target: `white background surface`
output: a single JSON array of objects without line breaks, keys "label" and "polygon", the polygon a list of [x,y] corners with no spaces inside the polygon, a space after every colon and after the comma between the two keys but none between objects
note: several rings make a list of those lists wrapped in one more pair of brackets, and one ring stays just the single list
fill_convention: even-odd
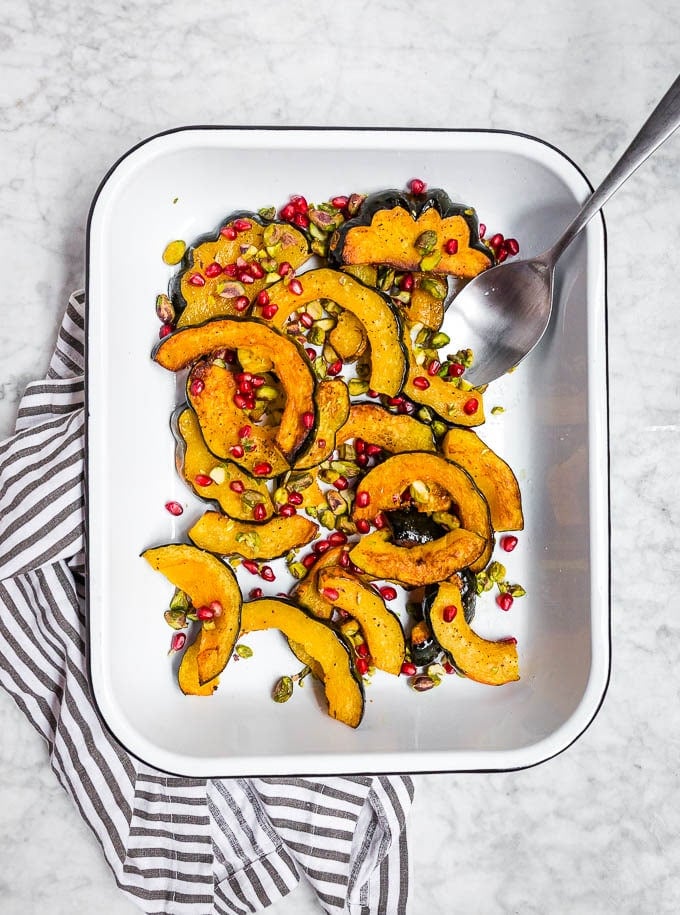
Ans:
[{"label": "white background surface", "polygon": [[[486,127],[524,131],[560,146],[597,183],[680,69],[680,13],[672,0],[653,0],[645,4],[545,0],[520,4],[419,3],[265,4],[119,4],[101,12],[78,0],[37,0],[4,6],[0,23],[0,259],[3,281],[0,329],[0,435],[10,434],[17,401],[27,381],[44,373],[68,293],[84,283],[85,224],[90,200],[108,166],[133,143],[162,129],[192,123]],[[676,546],[680,496],[677,469],[680,330],[676,270],[679,231],[680,134],[647,163],[607,207],[612,488],[613,660],[611,685],[603,708],[586,734],[564,754],[534,769],[502,775],[418,776],[409,834],[415,875],[411,893],[413,915],[457,908],[473,913],[671,913],[680,900],[679,697],[680,628],[675,608],[680,566]],[[137,910],[117,892],[96,843],[50,772],[44,746],[7,696],[0,693],[0,912],[123,915]],[[270,912],[312,915],[320,910],[304,888]]]}]

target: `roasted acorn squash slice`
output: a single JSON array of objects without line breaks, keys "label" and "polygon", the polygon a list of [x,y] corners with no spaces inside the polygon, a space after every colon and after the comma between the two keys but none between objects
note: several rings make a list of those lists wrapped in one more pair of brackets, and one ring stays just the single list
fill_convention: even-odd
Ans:
[{"label": "roasted acorn squash slice", "polygon": [[354,728],[360,724],[364,709],[363,686],[354,671],[349,649],[333,628],[323,621],[312,616],[290,601],[272,598],[264,598],[244,603],[242,611],[242,627],[244,632],[259,630],[278,629],[292,642],[300,644],[305,653],[315,659],[323,669],[323,682],[330,716]]},{"label": "roasted acorn squash slice", "polygon": [[[253,477],[234,462],[218,458],[209,450],[204,441],[198,419],[194,411],[188,408],[181,408],[172,421],[172,427],[178,441],[178,463],[188,484],[199,497],[217,502],[225,513],[231,517],[244,520],[252,519],[254,504],[262,504],[267,519],[273,513],[273,506],[266,483]],[[231,488],[232,482],[244,487],[240,493]],[[212,481],[205,485],[206,478]]]},{"label": "roasted acorn squash slice", "polygon": [[[148,549],[142,555],[154,569],[164,574],[170,583],[187,594],[196,609],[218,600],[223,610],[214,620],[214,628],[201,627],[192,651],[184,655],[180,666],[179,683],[184,692],[188,692],[193,684],[202,687],[215,680],[225,667],[230,658],[241,627],[241,593],[235,576],[231,569],[215,556],[194,546],[183,544],[177,544]],[[207,693],[200,689],[200,694]]]},{"label": "roasted acorn squash slice", "polygon": [[[287,223],[266,222],[257,214],[245,211],[232,214],[214,232],[200,237],[187,250],[181,265],[181,271],[173,278],[169,292],[179,314],[178,326],[183,327],[202,323],[208,319],[237,313],[234,304],[239,296],[245,296],[251,301],[270,284],[272,275],[276,275],[280,264],[287,262],[295,269],[300,266],[312,255],[307,239],[303,233]],[[235,266],[240,258],[244,264],[251,263],[257,264],[250,282],[240,282],[237,276],[232,277],[222,271],[224,267]]]},{"label": "roasted acorn squash slice", "polygon": [[494,530],[499,531],[522,530],[524,525],[521,498],[518,482],[510,466],[482,441],[474,431],[463,429],[451,429],[444,437],[441,447],[443,455],[463,467],[472,477],[488,503]]},{"label": "roasted acorn squash slice", "polygon": [[436,451],[431,427],[406,414],[394,414],[377,404],[359,403],[351,406],[347,420],[337,434],[337,444],[343,443],[358,437],[391,453],[410,451]]},{"label": "roasted acorn squash slice", "polygon": [[[515,639],[492,641],[484,639],[473,631],[466,620],[461,600],[460,590],[455,583],[446,582],[427,590],[423,603],[424,616],[434,636],[457,670],[472,680],[489,685],[502,685],[519,679],[518,656]],[[444,612],[447,607],[455,608],[453,618],[447,623]]]},{"label": "roasted acorn squash slice", "polygon": [[479,239],[479,225],[474,209],[453,202],[444,191],[435,188],[423,195],[412,195],[393,190],[370,195],[364,202],[357,216],[348,220],[334,232],[329,245],[329,260],[333,265],[362,264],[385,264],[404,271],[423,271],[472,278],[493,264],[493,252]]},{"label": "roasted acorn squash slice", "polygon": [[388,609],[380,595],[372,588],[364,584],[354,575],[338,566],[321,569],[318,574],[318,584],[322,595],[334,605],[350,614],[360,626],[374,665],[379,669],[398,676],[405,656],[405,638],[401,624],[397,616]]},{"label": "roasted acorn squash slice", "polygon": [[406,372],[406,363],[401,337],[401,331],[399,319],[388,297],[345,273],[327,268],[319,268],[300,274],[297,278],[301,291],[293,292],[290,284],[279,283],[269,288],[269,309],[276,305],[277,311],[270,320],[273,327],[282,328],[293,313],[302,310],[308,303],[321,299],[331,300],[356,316],[361,322],[366,332],[371,354],[371,366],[370,383],[372,389],[389,396],[394,396],[400,391]]},{"label": "roasted acorn squash slice", "polygon": [[219,513],[210,511],[204,513],[188,532],[189,539],[199,548],[223,555],[238,555],[251,560],[277,558],[310,542],[317,533],[318,527],[313,521],[298,514],[288,517],[277,516],[261,523],[235,520]]},{"label": "roasted acorn squash slice", "polygon": [[426,452],[408,452],[394,455],[370,470],[360,482],[355,501],[353,516],[355,521],[360,519],[371,520],[380,512],[401,508],[401,495],[406,488],[419,481],[426,485],[430,482],[440,487],[449,494],[455,506],[455,512],[461,523],[461,528],[476,534],[484,540],[484,549],[470,564],[473,571],[480,571],[488,563],[493,547],[493,532],[487,503],[471,477],[464,469],[440,456]]},{"label": "roasted acorn squash slice", "polygon": [[309,434],[303,414],[314,410],[313,399],[315,383],[309,362],[301,348],[290,338],[257,320],[230,317],[214,319],[203,324],[178,330],[164,337],[154,349],[153,358],[162,367],[175,372],[185,368],[203,356],[219,351],[240,348],[258,349],[270,359],[283,388],[286,398],[283,414],[275,438],[276,443],[287,458],[292,456]]},{"label": "roasted acorn squash slice", "polygon": [[377,530],[362,537],[350,551],[350,560],[371,577],[392,579],[410,587],[418,587],[444,580],[461,568],[472,566],[485,549],[486,541],[475,532],[461,528],[448,532],[438,539],[409,547],[397,546],[389,541],[389,531]]},{"label": "roasted acorn squash slice", "polygon": [[368,338],[362,322],[350,311],[344,310],[337,317],[336,325],[329,331],[328,340],[330,344],[344,362],[352,362],[357,360],[366,350],[368,346]]},{"label": "roasted acorn squash slice", "polygon": [[309,443],[299,457],[295,459],[294,470],[299,471],[318,466],[332,454],[336,446],[336,435],[338,431],[348,419],[350,407],[350,400],[347,386],[342,379],[329,379],[318,382],[315,395],[316,411],[316,425],[312,432]]}]

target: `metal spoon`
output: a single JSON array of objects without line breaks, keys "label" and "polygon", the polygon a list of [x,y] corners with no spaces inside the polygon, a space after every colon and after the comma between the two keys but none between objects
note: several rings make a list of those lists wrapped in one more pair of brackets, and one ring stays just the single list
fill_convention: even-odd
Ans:
[{"label": "metal spoon", "polygon": [[598,188],[588,197],[580,211],[553,246],[537,257],[518,261],[506,261],[478,275],[455,296],[446,313],[443,330],[447,333],[455,325],[455,338],[464,346],[473,349],[474,361],[464,377],[475,386],[491,382],[518,364],[537,344],[547,328],[552,311],[554,270],[557,261],[576,236],[614,193],[633,173],[680,125],[680,75],[654,110],[622,156]]}]

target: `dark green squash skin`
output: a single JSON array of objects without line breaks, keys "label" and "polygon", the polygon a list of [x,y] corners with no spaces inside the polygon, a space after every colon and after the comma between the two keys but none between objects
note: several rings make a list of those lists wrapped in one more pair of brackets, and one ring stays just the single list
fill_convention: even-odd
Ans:
[{"label": "dark green squash skin", "polygon": [[416,220],[421,213],[434,208],[442,218],[461,216],[468,225],[470,232],[469,246],[482,252],[494,262],[493,251],[479,238],[479,221],[475,209],[466,205],[453,202],[446,192],[439,188],[433,188],[420,195],[416,195],[395,189],[384,190],[368,196],[364,201],[357,215],[347,220],[332,235],[329,246],[328,261],[330,266],[339,267],[343,265],[342,253],[346,234],[355,226],[369,226],[376,212],[400,207],[405,210]]},{"label": "dark green squash skin", "polygon": [[423,512],[411,511],[407,509],[399,509],[385,513],[388,525],[392,532],[392,541],[399,546],[408,546],[432,541],[446,534],[446,529],[434,521],[429,514]]}]

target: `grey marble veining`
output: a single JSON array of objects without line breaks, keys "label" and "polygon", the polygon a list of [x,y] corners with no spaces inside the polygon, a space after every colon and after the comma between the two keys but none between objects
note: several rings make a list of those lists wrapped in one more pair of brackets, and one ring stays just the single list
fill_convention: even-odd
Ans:
[{"label": "grey marble veining", "polygon": [[[135,142],[165,128],[191,123],[485,127],[523,131],[560,146],[597,183],[677,73],[680,43],[680,11],[674,0],[652,0],[645,4],[545,0],[520,4],[368,3],[351,0],[333,5],[305,2],[246,6],[229,1],[209,6],[174,1],[94,6],[81,0],[20,0],[0,12],[0,257],[3,282],[0,329],[0,433],[9,434],[23,385],[44,372],[66,295],[84,282],[85,227],[90,200],[108,167]],[[581,739],[562,755],[531,770],[500,775],[418,775],[410,828],[413,864],[412,911],[416,915],[459,909],[478,915],[594,915],[675,913],[680,905],[680,624],[675,604],[680,570],[678,527],[680,520],[680,328],[676,262],[680,229],[680,136],[674,137],[607,205],[612,523],[612,674],[603,709]],[[138,910],[116,890],[95,841],[49,770],[43,744],[5,693],[0,694],[0,913],[119,915]],[[308,890],[301,889],[271,911],[309,915],[318,911]]]}]

